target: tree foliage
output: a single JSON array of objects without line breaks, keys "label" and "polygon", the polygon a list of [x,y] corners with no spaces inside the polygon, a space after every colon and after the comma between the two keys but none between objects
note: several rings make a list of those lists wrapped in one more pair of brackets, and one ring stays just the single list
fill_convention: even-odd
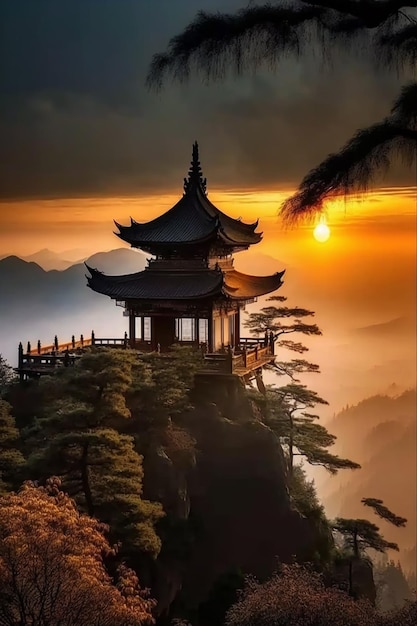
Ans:
[{"label": "tree foliage", "polygon": [[127,395],[127,404],[132,415],[135,432],[139,432],[150,427],[165,429],[169,422],[184,411],[190,408],[189,392],[194,383],[194,374],[201,367],[202,355],[197,351],[184,346],[174,346],[168,353],[162,354],[153,353],[141,355],[141,363],[144,370],[134,370],[132,384]]},{"label": "tree foliage", "polygon": [[[323,335],[317,324],[304,322],[304,318],[312,317],[316,314],[312,311],[301,307],[271,306],[264,307],[258,312],[250,314],[244,325],[253,333],[261,338],[272,333],[276,353],[280,354],[280,349],[302,354],[308,351],[307,347],[299,341],[290,340],[286,336],[298,333],[307,336],[318,336]],[[301,358],[285,361],[276,359],[271,368],[279,375],[289,376],[293,381],[298,382],[296,375],[308,372],[319,372],[319,366]],[[272,296],[268,301],[286,302],[287,298],[283,296]]]},{"label": "tree foliage", "polygon": [[19,433],[15,425],[14,420],[10,412],[11,407],[8,403],[0,399],[0,494],[2,494],[18,484],[21,477],[21,473],[25,460],[19,448]]},{"label": "tree foliage", "polygon": [[376,626],[375,614],[371,606],[362,601],[356,602],[344,593],[334,588],[326,588],[319,575],[298,565],[282,565],[280,569],[271,579],[264,583],[260,583],[250,578],[238,602],[227,612],[226,626],[367,626]]},{"label": "tree foliage", "polygon": [[0,398],[6,390],[10,383],[15,379],[15,375],[13,370],[11,366],[7,362],[5,358],[0,354]]},{"label": "tree foliage", "polygon": [[407,519],[402,517],[398,516],[391,511],[384,505],[382,500],[374,498],[364,498],[360,501],[366,506],[372,508],[377,515],[384,520],[387,521],[397,527],[403,527],[407,524]]},{"label": "tree foliage", "polygon": [[343,536],[345,542],[345,546],[352,551],[355,558],[360,558],[366,549],[372,549],[377,551],[383,553],[390,549],[398,551],[399,549],[396,543],[386,541],[379,532],[379,527],[365,519],[336,518],[333,524],[333,528]]},{"label": "tree foliage", "polygon": [[331,454],[327,449],[335,443],[336,437],[330,434],[324,426],[316,423],[320,416],[309,411],[319,405],[329,404],[315,392],[300,384],[291,383],[285,386],[276,388],[268,388],[267,395],[267,418],[266,422],[276,434],[287,451],[289,461],[288,465],[290,477],[293,473],[295,456],[300,456],[306,459],[309,464],[321,466],[334,475],[340,469],[359,469],[360,465],[352,461]]},{"label": "tree foliage", "polygon": [[[221,80],[231,71],[240,74],[250,70],[257,71],[266,67],[271,70],[276,69],[284,58],[310,56],[320,49],[325,59],[339,48],[354,48],[374,59],[378,66],[385,68],[395,68],[397,72],[407,68],[415,69],[417,58],[417,23],[409,9],[417,6],[416,0],[294,0],[290,3],[279,0],[273,3],[256,6],[252,4],[234,14],[208,13],[200,11],[182,33],[172,38],[165,53],[155,55],[149,69],[148,85],[160,89],[168,77],[185,82],[195,70],[207,79]],[[417,136],[415,121],[417,114],[417,83],[413,82],[404,89],[388,117],[369,128],[361,130],[336,154],[332,154],[305,176],[296,194],[284,202],[280,212],[286,221],[294,222],[302,218],[312,217],[322,210],[324,201],[329,197],[367,188],[377,175],[385,172],[398,155],[408,164],[414,159]],[[406,113],[401,105],[406,95],[408,106]]]},{"label": "tree foliage", "polygon": [[153,527],[163,514],[161,506],[141,498],[143,476],[142,457],[136,452],[133,437],[122,433],[131,417],[124,398],[132,385],[133,376],[132,371],[138,369],[144,377],[147,371],[134,354],[124,351],[107,351],[97,353],[87,353],[74,368],[67,368],[61,377],[55,377],[46,383],[50,392],[50,400],[46,416],[39,419],[28,434],[32,450],[28,463],[30,477],[43,480],[53,473],[61,478],[63,487],[89,515],[93,515],[109,525],[112,539],[123,542],[124,549],[145,551],[156,557],[161,543]]},{"label": "tree foliage", "polygon": [[60,490],[59,480],[49,479],[45,488],[27,482],[19,492],[6,495],[0,499],[0,625],[7,626],[18,624],[41,624],[45,626],[113,626],[140,626],[154,623],[151,612],[155,604],[141,588],[135,573],[122,565],[118,568],[116,581],[112,580],[105,567],[104,558],[114,552],[105,536],[105,527],[96,520],[79,513],[73,501]]}]

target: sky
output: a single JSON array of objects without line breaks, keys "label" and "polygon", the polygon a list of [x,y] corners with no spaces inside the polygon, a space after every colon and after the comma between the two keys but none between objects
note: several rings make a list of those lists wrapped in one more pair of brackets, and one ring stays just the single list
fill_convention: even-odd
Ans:
[{"label": "sky", "polygon": [[[182,30],[200,9],[208,11],[233,11],[247,3],[243,0],[92,0],[0,0],[0,164],[0,198],[63,198],[173,193],[184,174],[184,167],[192,142],[197,138],[204,148],[204,163],[218,189],[263,188],[276,190],[294,188],[305,173],[329,153],[339,149],[355,130],[384,117],[404,80],[394,72],[376,71],[373,63],[352,52],[336,55],[326,68],[314,51],[303,60],[285,59],[272,73],[266,68],[254,75],[228,79],[225,83],[205,85],[197,76],[186,86],[170,85],[159,94],[146,91],[145,78],[153,53],[164,51],[170,38]],[[413,184],[413,172],[397,167],[385,184]]]},{"label": "sky", "polygon": [[312,238],[312,225],[302,225],[292,230],[284,229],[277,215],[280,204],[297,186],[304,175],[330,153],[338,150],[357,130],[385,117],[405,78],[386,70],[378,72],[372,62],[353,50],[335,55],[326,67],[312,49],[308,58],[283,60],[273,73],[268,69],[217,84],[206,84],[197,76],[186,85],[169,84],[158,94],[145,89],[145,77],[153,54],[164,51],[170,38],[182,30],[199,10],[233,12],[246,4],[241,0],[19,0],[0,0],[0,257],[7,254],[28,255],[44,247],[66,255],[69,260],[125,245],[115,237],[113,219],[126,224],[130,215],[138,221],[153,219],[174,204],[180,197],[191,154],[192,142],[197,139],[210,197],[222,210],[250,222],[259,217],[263,240],[254,251],[236,256],[237,268],[259,274],[286,269],[286,289],[305,306],[316,307],[323,323],[341,327],[386,322],[404,316],[415,316],[415,268],[416,210],[414,169],[396,164],[385,179],[376,182],[376,189],[359,200],[340,201],[327,206],[327,219],[332,232],[329,241],[321,245]]}]

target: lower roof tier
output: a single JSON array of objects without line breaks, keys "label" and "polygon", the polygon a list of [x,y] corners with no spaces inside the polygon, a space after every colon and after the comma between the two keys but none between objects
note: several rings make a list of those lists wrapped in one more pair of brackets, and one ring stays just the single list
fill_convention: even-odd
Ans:
[{"label": "lower roof tier", "polygon": [[235,300],[248,300],[274,292],[282,286],[282,277],[285,270],[269,276],[253,276],[244,274],[235,270],[223,271],[219,269],[203,269],[183,271],[177,270],[172,271],[152,270],[148,268],[143,271],[134,274],[118,276],[108,276],[97,270],[86,266],[92,276],[87,276],[88,286],[94,291],[108,296],[113,299],[120,300],[197,300],[222,296]]}]

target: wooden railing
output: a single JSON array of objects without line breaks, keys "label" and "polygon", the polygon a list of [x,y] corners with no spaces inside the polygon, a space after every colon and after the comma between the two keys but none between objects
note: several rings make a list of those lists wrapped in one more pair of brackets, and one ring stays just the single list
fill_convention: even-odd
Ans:
[{"label": "wooden railing", "polygon": [[[21,342],[19,345],[18,364],[18,370],[40,372],[63,366],[72,366],[81,355],[86,347],[93,346],[124,348],[132,347],[126,332],[123,338],[110,338],[98,337],[92,332],[90,337],[86,339],[81,335],[79,341],[72,336],[71,342],[59,343],[56,335],[53,344],[44,346],[38,341],[35,349],[28,341],[26,353]],[[221,351],[211,353],[207,353],[204,348],[204,344],[194,344],[196,348],[200,347],[203,351],[205,368],[214,372],[232,373],[238,371],[255,369],[272,358],[274,354],[273,342],[267,343],[254,338],[242,338],[237,347],[233,348],[229,346],[223,347]],[[135,339],[134,348],[140,351],[149,352],[153,350],[150,340]],[[178,342],[184,345],[193,345],[193,342]]]},{"label": "wooden railing", "polygon": [[258,340],[250,338],[241,342],[235,350],[229,347],[220,352],[212,353],[208,353],[204,355],[205,366],[208,370],[212,371],[228,373],[233,373],[239,370],[250,370],[255,369],[274,357],[274,345],[269,343],[266,345]]}]

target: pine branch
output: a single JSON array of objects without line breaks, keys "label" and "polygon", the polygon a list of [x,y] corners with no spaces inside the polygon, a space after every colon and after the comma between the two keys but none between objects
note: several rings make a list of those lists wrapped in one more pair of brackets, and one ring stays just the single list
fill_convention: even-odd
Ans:
[{"label": "pine branch", "polygon": [[290,53],[300,55],[308,39],[308,29],[314,24],[318,25],[326,10],[317,6],[307,6],[289,7],[264,5],[245,8],[234,14],[208,13],[201,11],[182,33],[171,39],[166,53],[154,55],[147,77],[147,86],[159,90],[168,76],[182,82],[188,80],[192,69],[201,73],[208,79],[223,79],[230,70],[239,75],[247,69],[258,69],[261,64],[268,64],[270,68],[276,66],[282,58]]},{"label": "pine branch", "polygon": [[376,514],[381,518],[385,520],[398,527],[406,527],[407,519],[396,515],[391,511],[384,505],[382,500],[377,499],[373,498],[364,498],[360,501],[365,505],[373,509]]},{"label": "pine branch", "polygon": [[296,194],[285,201],[282,206],[280,212],[285,222],[294,223],[302,219],[311,219],[323,211],[323,204],[325,200],[357,191],[365,191],[377,175],[384,174],[389,168],[394,157],[399,154],[408,165],[414,156],[417,139],[417,131],[399,125],[394,118],[387,118],[382,122],[357,132],[351,140],[343,147],[339,153],[329,155],[319,166],[309,172],[303,180]]}]

